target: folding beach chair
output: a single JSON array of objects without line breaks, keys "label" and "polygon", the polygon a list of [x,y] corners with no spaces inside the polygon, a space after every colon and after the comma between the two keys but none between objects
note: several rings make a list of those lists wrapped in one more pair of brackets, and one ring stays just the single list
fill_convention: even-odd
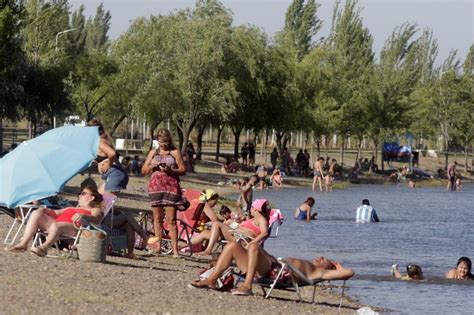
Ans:
[{"label": "folding beach chair", "polygon": [[[126,233],[120,229],[112,228],[113,226],[115,204],[117,200],[117,196],[111,193],[104,192],[103,197],[103,208],[102,206],[103,215],[102,219],[98,226],[106,232],[109,238],[110,245],[109,250],[110,252],[126,250],[128,246]],[[103,222],[107,215],[111,214],[110,226],[108,226]]]},{"label": "folding beach chair", "polygon": [[[283,223],[284,218],[282,214],[280,209],[271,209],[271,211],[269,217],[269,237],[277,237],[279,232],[279,228]],[[274,235],[271,234],[274,229],[275,231]]]},{"label": "folding beach chair", "polygon": [[[71,235],[64,234],[59,236],[58,241],[53,245],[57,250],[58,254],[57,256],[62,256],[59,244],[60,241],[72,242],[67,251],[67,255],[69,258],[73,254],[76,249],[83,229],[79,226],[78,232],[75,236]],[[102,202],[101,209],[103,215],[99,224],[103,221],[106,215],[110,212],[113,214],[114,205],[117,199],[116,195],[109,193],[104,193]],[[48,236],[47,232],[43,231],[38,231],[34,237],[32,247],[38,246],[42,244],[42,240]],[[54,255],[47,255],[50,257],[57,257]]]},{"label": "folding beach chair", "polygon": [[4,240],[4,244],[8,246],[12,246],[16,241],[17,237],[19,236],[21,231],[25,226],[30,215],[33,211],[39,208],[45,206],[41,205],[26,204],[24,205],[19,205],[16,209],[12,210],[8,208],[2,208],[2,211],[8,214],[13,217],[13,221],[10,227]]},{"label": "folding beach chair", "polygon": [[[184,191],[185,198],[186,197],[190,203],[190,205],[188,209],[184,211],[177,211],[177,218],[178,242],[184,242],[187,244],[191,244],[191,239],[195,233],[200,233],[200,230],[198,228],[200,223],[199,219],[203,210],[198,213],[196,211],[197,207],[199,203],[199,198],[201,193],[196,190],[188,189]],[[163,237],[161,245],[161,252],[164,254],[169,254],[172,252],[171,241],[169,234],[167,233],[168,229],[166,221],[163,226],[163,230],[166,231]],[[189,246],[189,257],[194,253],[193,246]]]},{"label": "folding beach chair", "polygon": [[[341,280],[344,284],[338,285],[327,284],[329,285],[320,286],[320,283],[325,282],[329,282],[331,281],[320,279],[311,279],[309,278],[297,268],[291,265],[291,263],[284,259],[278,257],[278,261],[281,266],[280,270],[274,280],[263,278],[258,279],[254,284],[258,285],[262,288],[265,298],[269,298],[273,290],[277,290],[294,291],[296,294],[300,302],[303,301],[300,291],[300,288],[306,286],[313,286],[312,303],[315,301],[316,287],[318,286],[331,289],[342,289],[341,294],[339,308],[342,306],[345,289],[347,289],[346,280]],[[283,276],[289,273],[289,277],[283,281]],[[269,288],[268,292],[266,292],[265,288]]]}]

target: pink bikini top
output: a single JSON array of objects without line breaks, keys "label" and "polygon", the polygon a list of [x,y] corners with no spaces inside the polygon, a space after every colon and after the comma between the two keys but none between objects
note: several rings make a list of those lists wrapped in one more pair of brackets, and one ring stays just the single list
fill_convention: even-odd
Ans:
[{"label": "pink bikini top", "polygon": [[249,219],[240,224],[240,227],[243,227],[253,231],[256,235],[259,235],[261,232],[260,228],[253,223],[254,220],[253,219]]}]

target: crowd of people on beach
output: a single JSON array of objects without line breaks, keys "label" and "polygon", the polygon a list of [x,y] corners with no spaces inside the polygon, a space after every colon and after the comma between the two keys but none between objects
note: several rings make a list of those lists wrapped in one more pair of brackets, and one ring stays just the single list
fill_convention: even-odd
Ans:
[{"label": "crowd of people on beach", "polygon": [[[95,163],[104,183],[99,187],[91,180],[83,181],[76,205],[59,210],[54,210],[43,207],[33,212],[27,223],[25,232],[19,243],[7,248],[10,252],[24,252],[28,250],[28,244],[38,230],[47,231],[47,239],[40,245],[31,247],[30,252],[45,258],[49,246],[55,243],[61,234],[77,235],[77,225],[102,223],[123,230],[127,236],[127,258],[136,259],[134,252],[135,237],[140,236],[146,245],[153,246],[155,254],[160,254],[163,236],[167,235],[170,240],[173,257],[180,258],[183,252],[198,248],[196,255],[203,256],[213,255],[217,244],[224,246],[215,262],[214,267],[207,275],[191,282],[190,287],[216,289],[218,280],[230,265],[235,265],[245,279],[238,288],[232,289],[233,295],[251,295],[253,280],[259,277],[274,279],[281,274],[282,265],[262,247],[270,232],[271,227],[270,218],[274,212],[268,200],[254,197],[254,189],[265,188],[268,171],[264,165],[258,164],[255,175],[239,179],[235,186],[239,193],[235,210],[224,205],[217,211],[219,196],[213,189],[205,189],[200,194],[198,205],[195,209],[196,232],[189,242],[178,239],[177,211],[186,211],[190,206],[181,186],[180,179],[187,171],[182,153],[174,144],[169,130],[162,128],[157,131],[158,148],[150,150],[142,163],[136,155],[132,161],[126,157],[120,162],[111,140],[100,121],[92,120],[87,125],[97,127],[100,139]],[[120,196],[120,192],[127,188],[130,174],[138,176],[150,176],[147,189],[153,221],[153,231],[145,231],[130,213],[121,212],[102,218],[101,204],[104,192]],[[318,257],[313,260],[290,258],[286,259],[309,278],[325,280],[345,280],[354,276],[354,271],[324,257]],[[333,178],[340,175],[341,170],[335,159],[318,158],[313,167],[314,178],[312,190],[322,190],[322,183],[324,178],[326,191],[331,191]],[[292,173],[288,150],[284,148],[281,156],[272,154],[271,160],[272,166],[270,181],[275,188],[282,187],[282,173]],[[309,197],[294,210],[295,219],[308,221],[316,220],[318,213],[314,211],[315,197]],[[472,279],[470,258],[460,257],[456,267],[445,274],[448,279]],[[364,199],[361,206],[357,209],[356,222],[378,222],[379,218],[368,200]],[[393,276],[398,279],[420,280],[424,277],[420,266],[414,265],[407,266],[407,276],[402,276],[396,265],[392,269]],[[251,166],[255,166],[255,148],[252,143],[245,143],[241,151],[243,163]],[[300,150],[296,159],[297,174],[309,173],[309,154]],[[452,180],[456,163],[448,171],[451,189],[456,182]],[[282,166],[277,168],[277,159],[281,159]],[[195,152],[189,148],[189,157]]]}]

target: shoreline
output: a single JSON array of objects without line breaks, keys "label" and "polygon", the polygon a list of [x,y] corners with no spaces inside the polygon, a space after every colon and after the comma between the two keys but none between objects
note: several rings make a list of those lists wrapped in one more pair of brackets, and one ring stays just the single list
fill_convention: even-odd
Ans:
[{"label": "shoreline", "polygon": [[[293,292],[276,291],[275,297],[264,299],[260,288],[254,287],[255,296],[245,297],[236,297],[227,292],[219,292],[202,289],[188,288],[188,283],[197,278],[199,271],[210,266],[208,262],[201,262],[194,259],[175,259],[169,256],[156,256],[137,249],[136,254],[146,260],[131,260],[121,257],[107,256],[107,262],[103,264],[81,262],[77,259],[55,258],[40,258],[29,253],[11,253],[2,249],[0,256],[1,266],[4,271],[0,277],[4,289],[0,295],[0,302],[3,306],[2,314],[23,314],[44,313],[62,314],[99,312],[112,313],[168,313],[172,314],[193,313],[207,313],[243,314],[271,312],[283,313],[353,314],[357,309],[366,306],[350,296],[350,289],[346,292],[341,309],[338,308],[340,295],[339,289],[334,293],[318,288],[316,292],[316,303],[311,305],[312,288],[306,287],[302,288],[302,296],[305,302],[300,303]],[[137,212],[150,210],[146,190],[148,178],[131,177],[129,187],[122,194],[117,203],[117,209],[129,210]],[[183,188],[201,189],[205,187],[211,187],[224,197],[236,191],[231,187],[224,187],[213,182],[221,177],[214,174],[202,173],[183,178]],[[68,199],[75,199],[80,183],[86,176],[77,175],[67,185],[62,196]],[[0,236],[4,237],[12,221],[9,216],[1,214]],[[97,183],[101,182],[98,175],[92,175]],[[371,306],[376,312],[384,309]],[[212,177],[211,183],[205,180]],[[351,280],[346,283],[350,288]]]}]

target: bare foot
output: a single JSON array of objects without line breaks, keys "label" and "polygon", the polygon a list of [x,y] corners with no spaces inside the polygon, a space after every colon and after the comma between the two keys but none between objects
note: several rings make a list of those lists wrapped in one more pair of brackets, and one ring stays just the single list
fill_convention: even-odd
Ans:
[{"label": "bare foot", "polygon": [[136,260],[137,258],[137,256],[133,253],[128,253],[125,257],[129,259]]},{"label": "bare foot", "polygon": [[210,256],[211,254],[210,252],[206,251],[203,251],[195,253],[195,255],[200,256]]},{"label": "bare foot", "polygon": [[159,243],[161,240],[161,238],[159,237],[150,237],[144,242],[148,245],[151,245]]},{"label": "bare foot", "polygon": [[189,285],[195,288],[203,288],[216,290],[215,283],[211,283],[208,279],[203,279],[205,280],[193,280]]},{"label": "bare foot", "polygon": [[28,249],[27,248],[26,246],[22,246],[18,244],[7,248],[5,249],[11,252],[24,252]]},{"label": "bare foot", "polygon": [[239,287],[232,290],[231,289],[231,294],[233,295],[246,296],[253,295],[252,289],[247,287],[243,285]]}]

